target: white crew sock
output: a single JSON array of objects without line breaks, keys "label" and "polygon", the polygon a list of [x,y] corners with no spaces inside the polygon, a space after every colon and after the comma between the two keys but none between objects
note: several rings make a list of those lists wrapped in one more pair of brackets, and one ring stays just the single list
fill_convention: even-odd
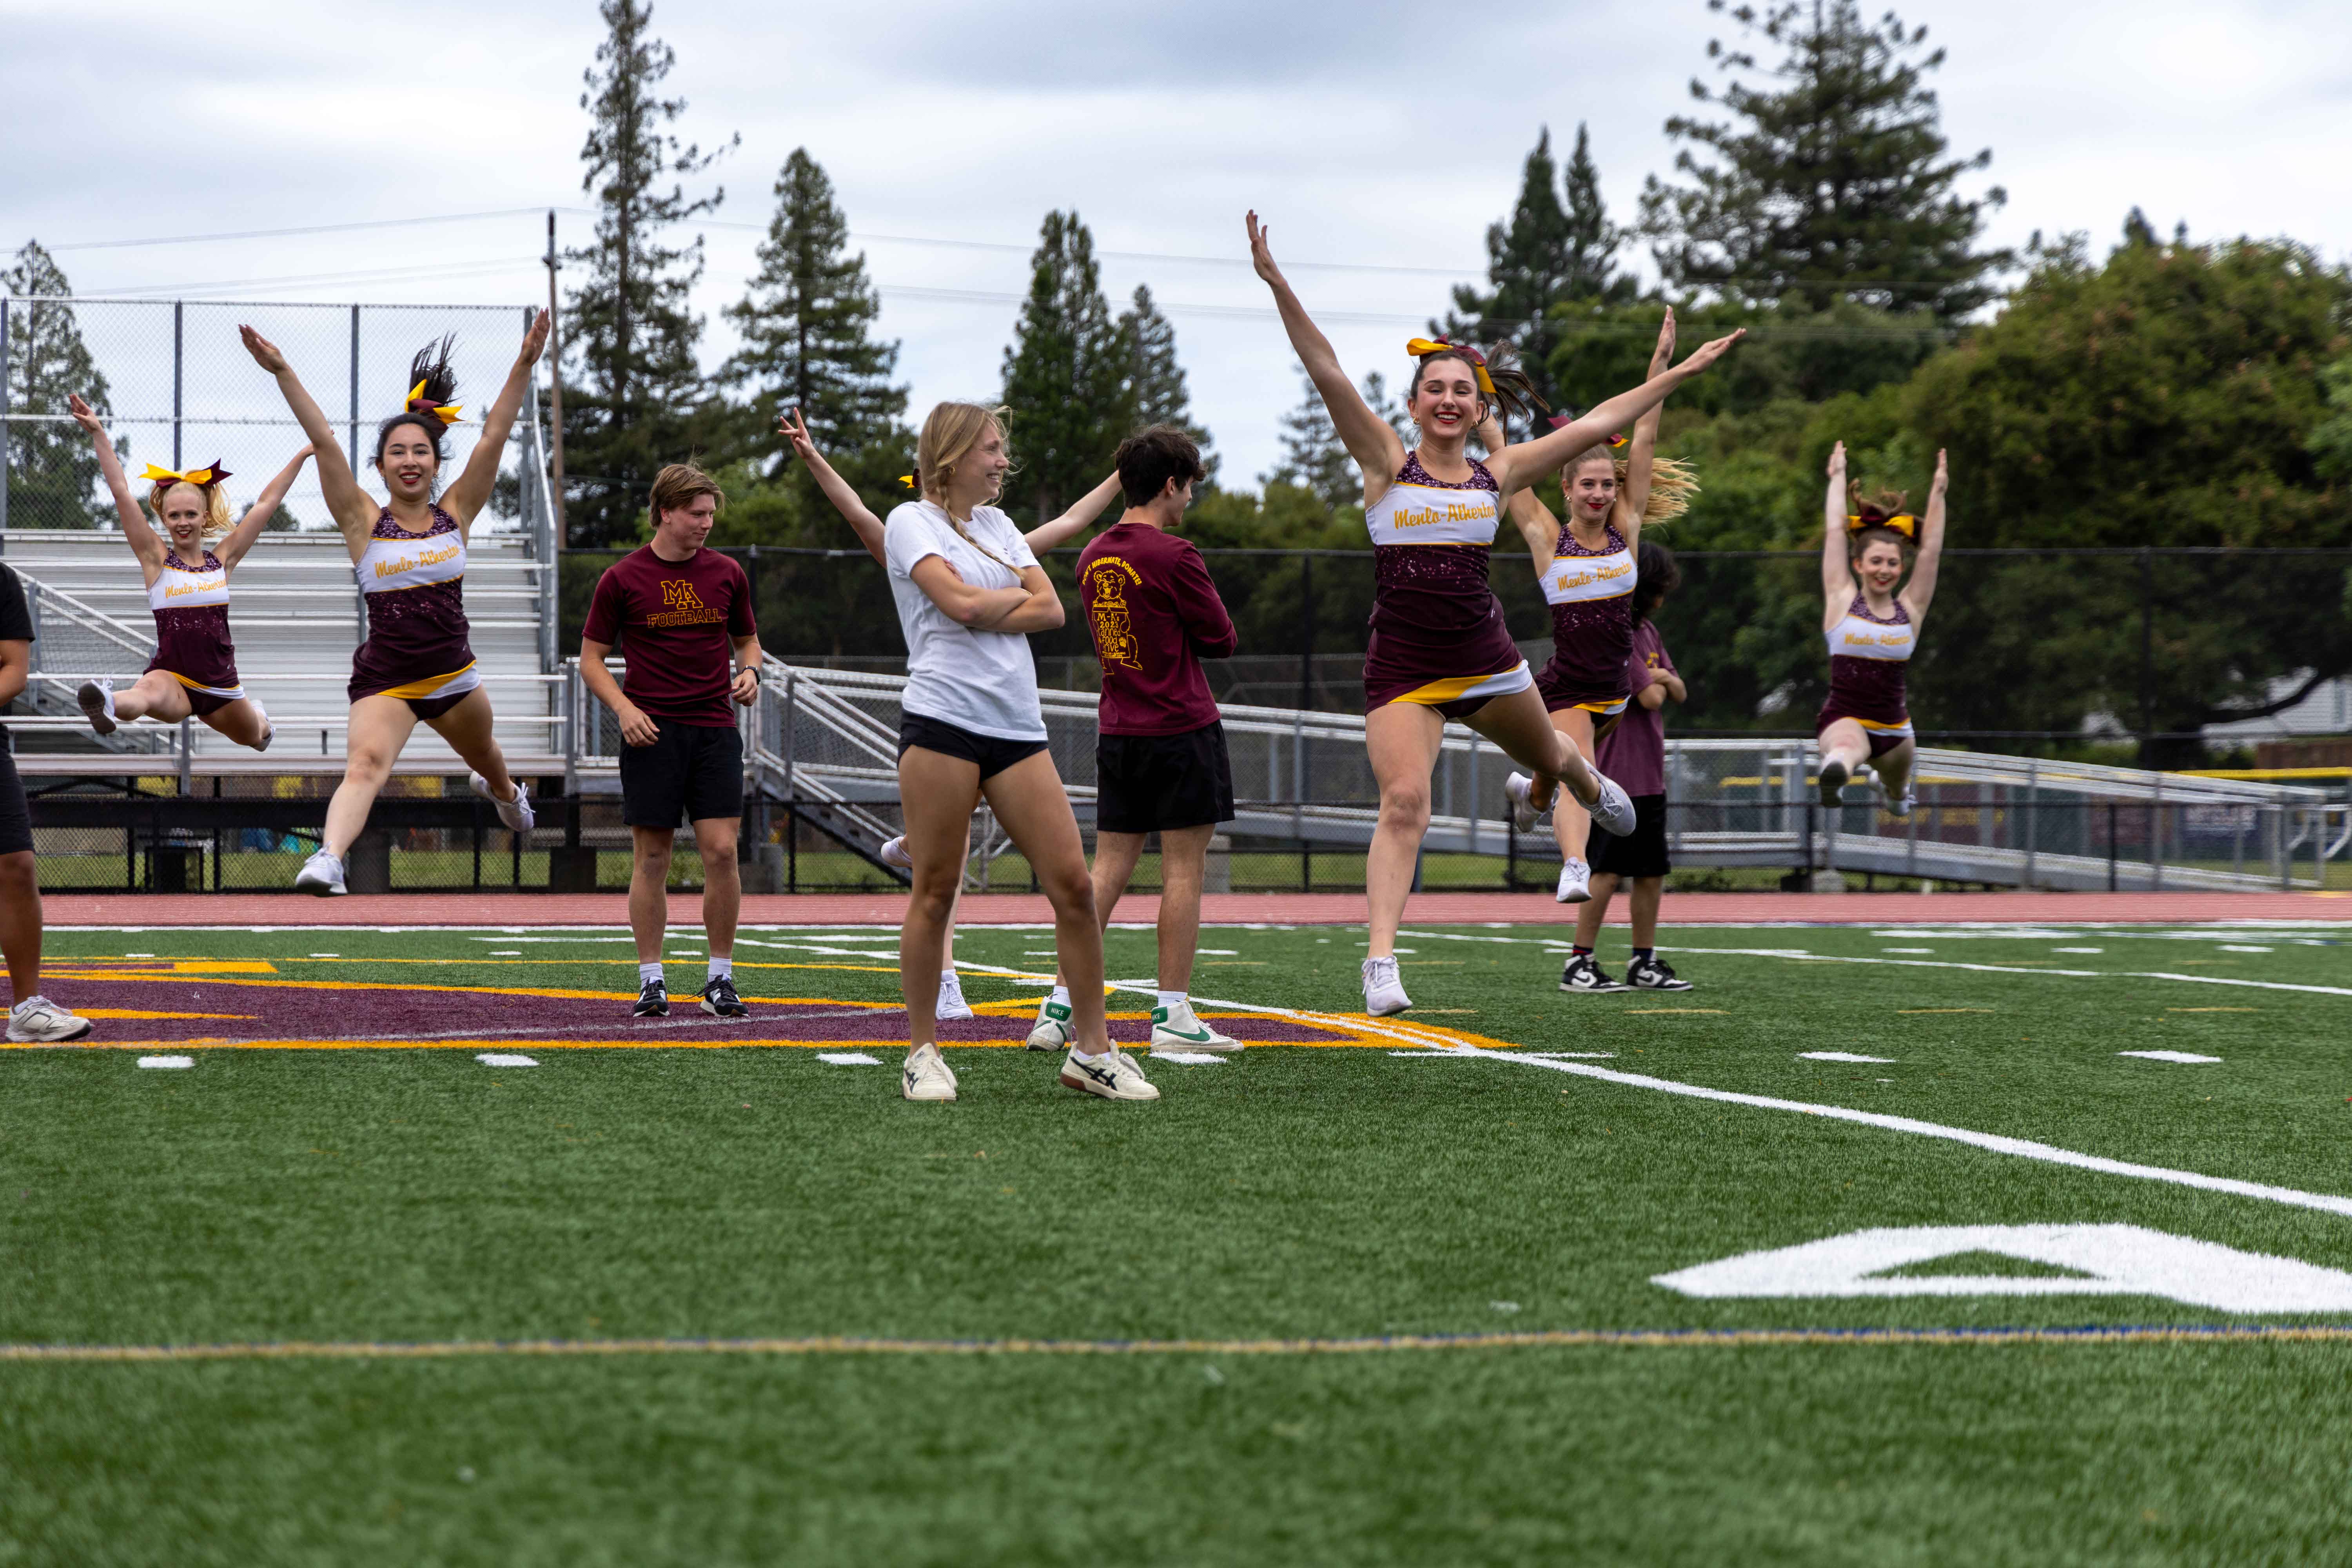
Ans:
[{"label": "white crew sock", "polygon": [[731,955],[724,956],[711,954],[708,961],[708,974],[710,979],[726,978],[731,979]]},{"label": "white crew sock", "polygon": [[1049,999],[1051,1003],[1066,1007],[1073,1005],[1070,990],[1065,985],[1056,984],[1053,987]]},{"label": "white crew sock", "polygon": [[1160,1007],[1172,1011],[1179,1008],[1189,1008],[1188,992],[1160,990],[1157,994],[1157,1004]]},{"label": "white crew sock", "polygon": [[641,962],[639,965],[639,973],[641,987],[647,982],[664,980],[663,964],[659,960],[646,962]]},{"label": "white crew sock", "polygon": [[1087,1053],[1074,1045],[1072,1048],[1073,1054],[1082,1061],[1089,1063],[1099,1062],[1111,1053],[1108,1052],[1102,1053]]}]

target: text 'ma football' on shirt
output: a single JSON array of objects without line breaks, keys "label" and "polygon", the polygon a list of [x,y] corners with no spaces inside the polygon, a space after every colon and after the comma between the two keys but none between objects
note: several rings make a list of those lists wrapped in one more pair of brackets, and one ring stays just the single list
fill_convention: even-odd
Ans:
[{"label": "text 'ma football' on shirt", "polygon": [[588,641],[618,646],[627,664],[622,687],[629,700],[652,718],[702,727],[735,728],[737,709],[730,697],[734,640],[756,634],[748,578],[740,565],[720,552],[702,548],[684,562],[664,561],[647,544],[617,560],[598,580],[583,634]]}]

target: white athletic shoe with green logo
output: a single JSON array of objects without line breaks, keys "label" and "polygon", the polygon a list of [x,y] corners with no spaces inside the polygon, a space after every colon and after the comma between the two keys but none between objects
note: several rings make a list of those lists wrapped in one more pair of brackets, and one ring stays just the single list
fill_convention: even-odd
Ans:
[{"label": "white athletic shoe with green logo", "polygon": [[1034,1025],[1027,1038],[1026,1048],[1034,1051],[1066,1050],[1075,1043],[1075,1033],[1071,1026],[1072,1008],[1070,1005],[1053,1002],[1050,993],[1042,1002]]},{"label": "white athletic shoe with green logo", "polygon": [[1219,1054],[1237,1053],[1245,1048],[1242,1041],[1223,1035],[1198,1019],[1188,1001],[1171,1007],[1154,1007],[1150,1047],[1155,1053],[1162,1050]]}]

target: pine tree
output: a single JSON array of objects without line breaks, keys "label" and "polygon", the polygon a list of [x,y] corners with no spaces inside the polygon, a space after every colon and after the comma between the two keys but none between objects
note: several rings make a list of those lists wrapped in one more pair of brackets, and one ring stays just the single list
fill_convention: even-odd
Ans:
[{"label": "pine tree", "polygon": [[1625,237],[1607,217],[1585,127],[1580,123],[1576,146],[1565,175],[1558,179],[1546,127],[1524,165],[1521,191],[1509,221],[1490,226],[1486,237],[1489,255],[1487,291],[1459,284],[1453,289],[1455,312],[1446,318],[1445,335],[1488,344],[1507,340],[1517,348],[1540,395],[1557,407],[1559,401],[1545,368],[1561,336],[1552,308],[1563,302],[1622,298],[1632,293],[1632,280],[1615,279],[1613,258]]},{"label": "pine tree", "polygon": [[1186,376],[1178,359],[1173,327],[1160,311],[1147,285],[1138,284],[1129,307],[1118,319],[1118,329],[1127,359],[1125,399],[1133,426],[1170,424],[1183,428],[1202,449],[1206,474],[1203,489],[1213,486],[1219,466],[1208,431],[1192,421]]},{"label": "pine tree", "polygon": [[[2006,204],[1998,185],[1973,200],[1955,193],[1959,176],[1990,166],[1990,151],[1948,159],[1937,96],[1923,81],[1945,58],[1940,48],[1920,58],[1927,29],[1906,26],[1891,11],[1876,25],[1864,24],[1854,0],[1791,0],[1763,12],[1743,3],[1727,15],[1785,52],[1761,87],[1734,79],[1717,93],[1694,79],[1692,96],[1730,111],[1731,121],[1669,119],[1668,136],[1685,143],[1675,165],[1692,184],[1669,186],[1652,175],[1644,188],[1642,225],[1667,284],[1740,300],[1790,300],[1818,311],[1840,297],[1889,310],[1927,310],[1946,321],[1965,317],[1996,296],[1987,277],[2013,264],[2010,251],[1974,251],[1988,209]],[[1707,49],[1726,71],[1755,71],[1757,57],[1717,39]],[[1715,160],[1703,166],[1692,153],[1696,146]],[[1727,0],[1709,0],[1710,9],[1724,13]]]},{"label": "pine tree", "polygon": [[798,407],[821,449],[844,454],[894,437],[903,447],[907,388],[891,384],[900,345],[870,336],[881,307],[861,255],[847,254],[848,227],[827,175],[803,148],[793,151],[775,180],[777,209],[758,254],[761,265],[742,300],[726,310],[740,330],[744,344],[721,372],[729,384],[756,388],[749,405],[756,429],[771,430],[780,411]]},{"label": "pine tree", "polygon": [[1020,517],[1049,518],[1106,477],[1118,444],[1134,422],[1128,398],[1129,353],[1102,290],[1089,232],[1076,213],[1048,212],[1033,260],[1032,284],[1003,363],[1003,400],[1009,407],[1015,469],[1007,487],[1004,506]]},{"label": "pine tree", "polygon": [[[5,384],[0,395],[6,407],[29,413],[63,415],[69,394],[80,394],[100,414],[110,413],[109,385],[83,341],[73,306],[59,301],[72,293],[66,276],[37,241],[27,241],[17,253],[15,266],[0,276],[0,293],[11,297]],[[89,439],[68,420],[46,420],[6,423],[8,518],[12,527],[95,528],[109,526],[114,509],[92,501],[100,470]],[[129,440],[118,440],[118,449],[128,453]]]},{"label": "pine tree", "polygon": [[[1364,487],[1359,467],[1339,438],[1319,391],[1302,374],[1303,395],[1300,403],[1282,417],[1281,462],[1259,479],[1261,485],[1285,484],[1308,489],[1331,511],[1361,503]],[[1367,405],[1394,429],[1409,449],[1414,443],[1410,423],[1388,394],[1384,378],[1376,371],[1366,374],[1360,387]]]},{"label": "pine tree", "polygon": [[593,243],[566,252],[567,260],[586,265],[589,278],[568,297],[564,345],[576,368],[565,384],[567,469],[576,481],[565,509],[572,542],[590,546],[635,538],[647,486],[663,463],[692,458],[719,434],[719,419],[694,353],[704,324],[689,303],[704,263],[701,239],[679,247],[662,243],[666,229],[719,207],[724,190],[690,201],[672,177],[698,174],[738,141],[708,153],[663,129],[684,113],[686,101],[656,96],[676,60],[671,47],[648,33],[652,7],[646,0],[602,0],[600,13],[609,28],[579,101],[593,120],[583,149],[583,189],[593,192],[600,209]]}]

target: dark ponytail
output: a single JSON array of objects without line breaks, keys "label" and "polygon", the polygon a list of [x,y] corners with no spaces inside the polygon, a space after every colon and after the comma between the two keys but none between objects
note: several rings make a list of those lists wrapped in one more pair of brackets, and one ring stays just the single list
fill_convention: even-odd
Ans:
[{"label": "dark ponytail", "polygon": [[412,359],[405,390],[421,386],[421,390],[408,398],[403,409],[380,423],[375,457],[380,465],[392,431],[404,425],[412,425],[428,434],[437,463],[446,460],[443,439],[446,423],[433,410],[453,404],[457,384],[450,361],[454,349],[454,332],[420,349]]}]

